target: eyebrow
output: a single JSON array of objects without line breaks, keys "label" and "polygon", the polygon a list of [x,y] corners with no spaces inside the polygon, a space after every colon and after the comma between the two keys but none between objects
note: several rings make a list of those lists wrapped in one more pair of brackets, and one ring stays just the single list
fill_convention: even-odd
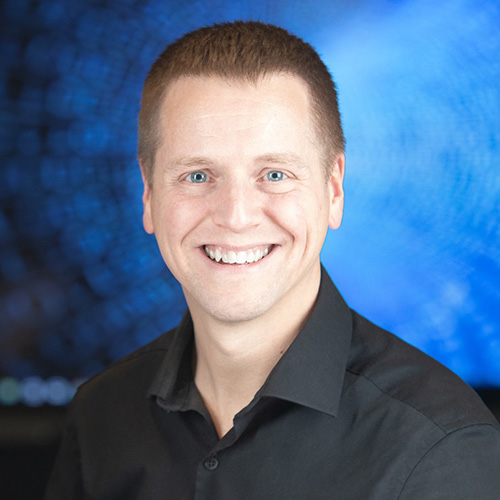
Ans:
[{"label": "eyebrow", "polygon": [[206,157],[198,157],[183,157],[175,158],[168,162],[167,166],[177,167],[178,166],[184,167],[199,166],[199,165],[204,166],[211,166],[215,163]]},{"label": "eyebrow", "polygon": [[[264,164],[288,165],[303,171],[309,170],[308,165],[297,155],[289,153],[269,153],[267,154],[259,155],[254,159],[254,163],[259,164],[266,163]],[[175,158],[167,163],[166,168],[192,167],[200,167],[209,168],[215,166],[217,162],[202,156],[188,156]]]},{"label": "eyebrow", "polygon": [[293,167],[297,168],[301,170],[309,170],[308,165],[298,156],[294,154],[282,153],[278,153],[274,154],[267,154],[259,156],[255,159],[257,163],[269,163],[281,165],[289,165]]}]

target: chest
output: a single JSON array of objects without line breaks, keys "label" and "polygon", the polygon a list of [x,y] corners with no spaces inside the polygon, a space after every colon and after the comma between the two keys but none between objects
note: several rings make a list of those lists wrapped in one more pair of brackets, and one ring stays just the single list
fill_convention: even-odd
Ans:
[{"label": "chest", "polygon": [[84,481],[90,498],[104,500],[114,499],[237,500],[289,499],[293,500],[352,499],[390,500],[397,497],[419,453],[418,448],[428,445],[410,429],[398,428],[397,418],[344,414],[334,417],[297,405],[288,403],[269,406],[244,421],[235,420],[235,427],[220,441],[209,422],[197,412],[166,412],[156,407],[145,413],[140,427],[115,426],[103,434],[108,442],[82,451]]}]

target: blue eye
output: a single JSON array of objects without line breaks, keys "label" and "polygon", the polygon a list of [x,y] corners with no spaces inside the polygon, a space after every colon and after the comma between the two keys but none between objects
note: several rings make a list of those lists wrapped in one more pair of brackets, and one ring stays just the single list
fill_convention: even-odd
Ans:
[{"label": "blue eye", "polygon": [[284,179],[285,178],[285,174],[283,172],[279,171],[271,171],[266,174],[268,180],[274,182],[280,181]]},{"label": "blue eye", "polygon": [[207,181],[207,175],[206,173],[201,171],[197,171],[197,172],[190,173],[188,177],[189,181],[193,183],[203,183]]}]

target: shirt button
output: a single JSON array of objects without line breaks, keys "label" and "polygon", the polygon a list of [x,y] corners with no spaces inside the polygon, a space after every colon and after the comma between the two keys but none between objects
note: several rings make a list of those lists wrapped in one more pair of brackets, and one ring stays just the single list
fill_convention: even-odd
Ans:
[{"label": "shirt button", "polygon": [[212,455],[212,456],[206,459],[204,463],[205,468],[210,471],[217,469],[219,462],[216,456],[214,455]]}]

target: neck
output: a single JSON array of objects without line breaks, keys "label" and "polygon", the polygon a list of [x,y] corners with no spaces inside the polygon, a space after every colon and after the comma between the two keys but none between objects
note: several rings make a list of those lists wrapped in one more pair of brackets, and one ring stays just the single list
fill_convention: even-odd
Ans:
[{"label": "neck", "polygon": [[233,417],[251,402],[256,393],[263,385],[271,371],[299,333],[313,306],[318,292],[319,276],[316,282],[307,292],[303,288],[297,300],[283,304],[276,304],[271,311],[260,317],[241,322],[224,322],[202,313],[188,302],[193,319],[195,334],[195,383],[211,415],[220,438],[233,427]]}]

